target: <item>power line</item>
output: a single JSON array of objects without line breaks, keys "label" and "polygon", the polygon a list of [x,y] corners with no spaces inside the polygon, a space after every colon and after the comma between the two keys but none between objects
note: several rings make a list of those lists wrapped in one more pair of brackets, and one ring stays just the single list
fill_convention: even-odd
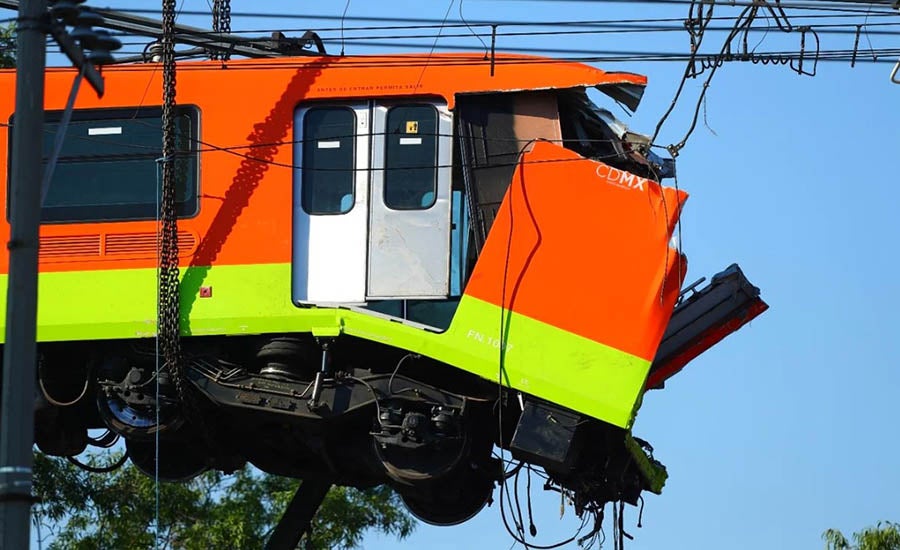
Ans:
[{"label": "power line", "polygon": [[[670,33],[684,30],[684,18],[658,18],[654,19],[624,19],[540,22],[518,21],[504,21],[489,23],[498,26],[531,27],[556,27],[554,31],[534,30],[497,31],[495,37],[515,39],[529,37],[577,35],[614,35],[632,33]],[[433,19],[347,16],[348,20],[367,21],[416,22],[412,25],[369,26],[357,28],[345,27],[345,32],[375,31],[363,36],[345,36],[344,41],[360,47],[385,48],[423,48],[429,45],[410,41],[431,40],[438,37],[437,33],[401,34],[379,34],[378,31],[408,31],[438,28]],[[806,28],[822,35],[858,35],[864,30],[867,35],[893,35],[892,29],[900,22],[873,22],[855,23],[842,20],[851,16],[846,11],[846,5],[888,6],[890,2],[832,2],[821,0],[815,3],[799,2],[778,5],[785,8],[809,8],[826,9],[827,13],[804,14],[794,19],[801,20],[842,18],[840,23],[805,24]],[[527,47],[501,44],[500,51],[516,53],[536,53],[563,56],[581,61],[586,57],[609,61],[648,60],[684,60],[684,55],[674,52],[612,51],[550,47]],[[223,34],[207,32],[200,29],[188,29],[179,34],[191,37],[190,43],[202,47],[217,47],[223,39]],[[316,16],[249,12],[234,12],[235,17],[313,18]],[[655,3],[679,5],[689,5],[691,0],[618,0],[619,3]],[[473,45],[437,43],[435,51],[456,51],[471,50]],[[487,38],[489,33],[443,33],[440,38]],[[447,22],[446,27],[470,27],[489,24],[481,21]],[[227,35],[231,44],[253,46],[260,42]],[[766,33],[776,30],[774,25],[751,26],[745,31],[756,33]],[[867,17],[897,17],[894,13],[868,10]],[[728,26],[709,26],[708,32],[727,32]],[[735,22],[735,17],[715,17],[715,22]],[[726,6],[751,5],[749,2],[729,2]],[[156,11],[136,9],[130,13],[156,13]],[[183,10],[182,15],[207,13]],[[332,43],[338,38],[326,37],[322,41]],[[245,30],[238,31],[243,34],[263,31]],[[149,31],[146,35],[156,37],[160,33]],[[772,54],[784,55],[785,51]],[[131,46],[141,42],[129,42]]]},{"label": "power line", "polygon": [[[596,62],[635,62],[650,61],[683,62],[692,58],[689,54],[659,51],[595,50],[566,50],[566,56],[559,53],[550,58],[528,56],[519,58],[498,58],[493,61],[496,66],[529,65],[537,66],[565,62],[591,63]],[[252,70],[277,70],[311,68],[327,68],[331,70],[350,70],[364,68],[374,68],[421,67],[426,65],[425,57],[417,58],[398,54],[379,56],[346,56],[339,65],[314,58],[304,62],[283,62],[274,64],[258,61],[248,61],[228,65],[229,71]],[[855,54],[858,62],[893,63],[897,60],[886,57],[900,55],[900,48],[820,50],[819,61],[851,61]],[[434,67],[446,67],[477,64],[489,66],[492,61],[481,53],[464,58],[432,58],[428,65]],[[759,64],[761,56],[780,56],[798,59],[802,56],[812,62],[812,52],[776,51],[756,52],[753,58],[734,54],[724,62],[752,62],[755,58]],[[125,64],[117,66],[120,71],[145,71],[153,65],[137,65]],[[472,48],[464,45],[448,46],[439,46],[435,50],[470,52]],[[719,52],[701,52],[696,55],[697,59],[711,59],[719,56]],[[188,72],[206,67],[186,65],[179,68]],[[528,51],[551,53],[553,52],[536,48]],[[421,45],[401,45],[394,46],[420,47]],[[510,53],[523,53],[513,49]]]},{"label": "power line", "polygon": [[[845,4],[856,6],[874,6],[893,7],[893,0],[817,0],[813,2],[778,2],[777,6],[786,9],[811,10],[830,10],[857,11],[865,13],[861,8],[841,6]],[[558,3],[631,4],[682,5],[687,6],[692,4],[695,0],[506,0],[517,2],[531,2]],[[762,6],[757,0],[724,0],[728,2],[721,4],[729,7],[755,7]],[[833,3],[837,6],[827,6]]]},{"label": "power line", "polygon": [[[264,19],[319,21],[341,21],[341,16],[268,12],[232,11],[232,18],[249,19],[265,18]],[[870,11],[859,8],[828,7],[829,0],[820,0],[811,3],[795,4],[780,3],[782,8],[816,12],[823,11],[840,12],[846,15],[866,14],[877,15],[896,15],[896,11]],[[348,15],[344,21],[362,22],[409,23],[439,26],[442,20],[433,18],[393,17],[385,16],[352,16]],[[466,23],[472,26],[509,25],[555,25],[563,22],[533,22],[517,20],[474,20],[448,19],[445,27],[465,27]],[[610,0],[610,2],[662,4],[689,6],[692,0]],[[158,10],[123,7],[124,8],[109,7],[99,11],[116,11],[154,15],[158,14]],[[722,7],[740,7],[753,6],[753,2],[742,0],[724,0],[728,2],[716,5]],[[604,0],[506,0],[524,2],[538,1],[543,2],[604,2]],[[184,16],[209,16],[209,11],[193,10],[184,10],[179,13]],[[872,4],[885,7],[891,7],[891,3],[889,1]],[[352,26],[344,29],[351,30]]]}]

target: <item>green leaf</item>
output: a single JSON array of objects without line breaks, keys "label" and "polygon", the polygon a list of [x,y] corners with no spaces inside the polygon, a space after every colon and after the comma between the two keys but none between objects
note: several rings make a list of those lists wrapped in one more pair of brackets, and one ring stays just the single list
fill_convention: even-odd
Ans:
[{"label": "green leaf", "polygon": [[826,530],[822,536],[826,543],[826,550],[900,550],[900,524],[888,521],[882,521],[877,523],[875,527],[869,527],[853,534],[854,544],[851,545],[849,541],[839,530],[831,529]]},{"label": "green leaf", "polygon": [[16,61],[15,51],[16,41],[14,24],[4,26],[0,26],[0,68],[10,68],[15,67],[15,59]]},{"label": "green leaf", "polygon": [[[66,460],[35,453],[34,487],[39,503],[33,508],[39,525],[50,525],[55,535],[49,549],[141,548],[154,547],[157,490],[159,495],[159,514],[160,548],[175,550],[203,550],[214,548],[262,549],[266,538],[277,523],[299,484],[297,480],[268,475],[247,467],[227,476],[217,472],[207,472],[185,483],[156,483],[129,464],[111,474],[89,474]],[[337,487],[328,494],[312,524],[312,534],[304,543],[305,549],[358,548],[367,532],[375,531],[404,538],[414,530],[415,522],[391,488],[383,486],[365,490]],[[115,453],[105,453],[87,459],[91,465],[108,464],[122,455]]]}]

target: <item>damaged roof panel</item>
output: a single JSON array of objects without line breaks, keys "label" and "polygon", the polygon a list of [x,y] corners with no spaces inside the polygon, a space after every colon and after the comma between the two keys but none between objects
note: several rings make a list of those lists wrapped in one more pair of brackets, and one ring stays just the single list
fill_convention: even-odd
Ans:
[{"label": "damaged roof panel", "polygon": [[[595,87],[601,92],[630,109],[632,112],[636,110],[642,98],[646,84],[646,78],[644,84],[624,83],[595,85]],[[617,73],[606,73],[610,76]],[[629,74],[627,73],[618,73],[620,74]]]}]

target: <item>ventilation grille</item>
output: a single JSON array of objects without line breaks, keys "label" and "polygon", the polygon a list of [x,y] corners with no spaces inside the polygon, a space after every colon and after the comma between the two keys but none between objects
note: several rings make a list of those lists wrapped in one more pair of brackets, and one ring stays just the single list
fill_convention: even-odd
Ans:
[{"label": "ventilation grille", "polygon": [[[155,257],[157,253],[157,235],[153,233],[126,233],[122,234],[107,234],[105,239],[104,256],[139,256],[144,257],[151,256]],[[192,252],[196,244],[196,239],[192,233],[181,231],[178,233],[179,255],[184,255]]]},{"label": "ventilation grille", "polygon": [[100,256],[101,246],[101,240],[100,235],[87,235],[83,236],[58,236],[42,237],[40,240],[40,258],[51,258],[70,257],[74,256],[96,258]]},{"label": "ventilation grille", "polygon": [[[100,235],[52,236],[40,237],[40,258],[44,261],[78,261],[108,259],[124,259],[155,258],[157,254],[157,234],[152,232],[137,232]],[[178,234],[179,256],[189,256],[195,251],[197,244],[197,237],[192,233],[180,230]]]}]

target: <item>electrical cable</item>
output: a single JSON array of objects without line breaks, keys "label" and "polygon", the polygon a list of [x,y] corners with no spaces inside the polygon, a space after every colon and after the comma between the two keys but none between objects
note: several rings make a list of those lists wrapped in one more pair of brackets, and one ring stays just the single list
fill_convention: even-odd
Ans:
[{"label": "electrical cable", "polygon": [[[693,51],[691,51],[689,59],[683,75],[674,95],[674,97],[669,106],[658,122],[650,141],[651,143],[655,143],[663,126],[668,118],[674,110],[687,82],[692,70],[692,66],[698,54],[698,50],[702,43],[703,38],[705,34],[705,28],[713,14],[715,3],[710,4],[706,13],[706,17],[702,17],[702,4],[700,8],[700,24],[698,34],[691,33]],[[696,4],[692,3],[692,8]],[[742,14],[746,13],[746,8]],[[690,14],[694,13],[691,9]]]},{"label": "electrical cable", "polygon": [[76,404],[86,395],[89,385],[90,377],[86,375],[85,382],[81,391],[77,397],[68,402],[59,401],[50,396],[46,388],[42,377],[38,375],[38,384],[44,398],[51,404],[58,407],[68,407]]},{"label": "electrical cable", "polygon": [[[854,7],[834,6],[826,6],[830,4],[848,4],[857,6],[872,5],[890,7],[893,0],[817,0],[813,2],[784,2],[779,4],[786,9],[809,10],[835,10],[850,11],[858,13],[864,13],[863,9]],[[566,3],[590,3],[595,4],[604,3],[627,4],[676,5],[689,5],[694,0],[510,0],[517,2]],[[760,5],[761,0],[727,0],[727,6],[744,7],[752,7]]]},{"label": "electrical cable", "polygon": [[[806,11],[836,11],[851,14],[863,14],[867,11],[861,6],[890,8],[892,4],[891,0],[859,2],[845,2],[829,0],[818,0],[811,2],[789,2],[781,3],[782,8]],[[339,21],[342,16],[302,13],[246,12],[232,12],[232,16],[244,19],[321,20]],[[519,2],[539,1],[543,3],[558,2],[589,2],[593,4],[604,3],[633,4],[664,4],[674,6],[690,4],[691,0],[511,0]],[[382,22],[404,21],[427,24],[432,23],[439,23],[440,19],[424,18],[373,16],[353,16],[344,18],[349,21]],[[128,6],[111,6],[94,10],[100,13],[117,12],[137,14],[159,15],[159,10],[135,8]],[[727,7],[748,7],[757,3],[752,0],[727,0],[722,4]],[[186,16],[208,16],[210,11],[185,10],[178,12]],[[480,21],[471,21],[471,25],[492,24],[492,22]],[[449,23],[463,25],[462,21],[452,21]],[[497,22],[503,24],[507,22]]]},{"label": "electrical cable", "polygon": [[[510,224],[501,290],[499,346],[497,415],[498,419],[498,438],[500,450],[501,461],[503,461],[504,448],[502,411],[503,407],[503,388],[509,384],[504,384],[505,362],[507,308],[512,306],[511,302],[507,304],[507,287],[512,247],[512,209],[514,185],[509,186],[506,200],[509,208]],[[538,545],[528,542],[524,537],[524,528],[513,513],[513,521],[516,526],[516,532],[511,528],[508,521],[504,504],[504,493],[509,498],[508,476],[504,475],[501,481],[499,505],[502,522],[508,533],[515,541],[529,549],[540,550],[550,550],[567,545],[578,538],[586,523],[587,517],[583,518],[581,526],[573,536],[563,541],[549,545]],[[530,140],[520,148],[517,157],[517,163],[523,163],[523,153],[537,140]],[[521,466],[513,475],[517,479]],[[516,492],[516,501],[519,496]],[[518,514],[521,518],[521,509]]]},{"label": "electrical cable", "polygon": [[341,17],[341,46],[340,55],[342,58],[345,54],[344,45],[344,23],[347,12],[350,6],[351,0],[347,0]]},{"label": "electrical cable", "polygon": [[42,373],[43,367],[43,358],[39,357],[37,368],[37,379],[39,388],[44,398],[51,404],[58,407],[68,407],[77,404],[86,394],[90,385],[91,375],[90,377],[91,369],[86,366],[84,386],[78,396],[67,402],[53,398],[46,389],[44,382]]},{"label": "electrical cable", "polygon": [[[515,505],[516,509],[513,518],[514,524],[516,525],[517,531],[520,537],[525,540],[524,518],[519,498],[519,480],[521,469],[514,475],[513,492]],[[524,544],[525,550],[529,550],[529,545],[526,543]]]},{"label": "electrical cable", "polygon": [[459,15],[460,19],[468,30],[472,36],[475,36],[481,44],[485,52],[485,57],[489,56],[488,55],[488,47],[482,38],[479,34],[475,32],[466,20],[463,14],[463,8],[464,0],[460,0],[459,7]]},{"label": "electrical cable", "polygon": [[[444,29],[452,28],[493,27],[548,27],[558,31],[560,27],[577,28],[620,29],[624,31],[631,29],[644,30],[684,30],[684,18],[662,18],[583,20],[529,21],[498,20],[473,22],[462,20],[445,24]],[[409,21],[428,21],[430,24],[384,25],[370,25],[343,28],[344,32],[376,31],[407,31],[440,28],[439,20],[379,17],[373,19],[392,22]],[[301,33],[312,30],[320,34],[341,31],[342,27],[323,27],[321,28],[265,28],[232,30],[231,35],[248,34],[269,34],[273,32],[293,33]],[[794,14],[793,18],[804,23],[808,20],[843,19],[855,17],[855,14],[830,13]],[[894,12],[868,12],[865,17],[894,18],[898,15]],[[720,22],[734,21],[736,16],[718,16],[711,19]],[[856,26],[857,22],[835,23],[834,27]],[[112,36],[134,36],[134,34],[117,31],[111,31]],[[864,26],[894,25],[897,23],[864,23]],[[731,27],[714,27],[709,30],[727,31]],[[449,35],[445,33],[445,37],[455,36],[464,37],[470,34]],[[368,38],[392,38],[390,35],[382,37],[376,35]],[[420,38],[433,38],[433,35],[421,35]],[[842,34],[851,34],[852,30],[843,30]],[[501,36],[509,36],[509,33],[500,33]],[[661,25],[661,23],[671,23],[674,25]],[[198,33],[203,37],[209,33]],[[402,38],[409,35],[397,35]],[[829,27],[823,24],[818,27]],[[362,37],[350,37],[354,39]]]},{"label": "electrical cable", "polygon": [[89,436],[86,438],[89,445],[102,448],[112,448],[120,440],[120,435],[108,428],[99,438],[93,438]]},{"label": "electrical cable", "polygon": [[[221,38],[218,36],[212,36],[208,33],[193,32],[188,32],[184,34],[189,34],[197,36],[207,36],[209,41],[218,40]],[[849,14],[838,11],[839,12],[833,13],[827,13],[823,15],[830,16],[837,16],[841,15],[846,16]],[[873,15],[872,10],[872,4],[867,4],[869,8],[866,13],[868,17],[869,16]],[[826,11],[834,12],[835,10],[839,10],[841,9],[835,6],[829,6]],[[472,26],[467,22],[461,22],[459,26]],[[854,29],[844,29],[844,33],[852,33]],[[892,15],[892,12],[878,12],[884,15]],[[534,24],[536,23],[522,22],[515,22],[522,24]],[[421,43],[416,45],[410,45],[416,47],[422,47]],[[381,19],[393,20],[397,20],[390,18],[383,18]],[[801,7],[810,7],[808,6],[798,6]],[[391,37],[383,37],[387,39]],[[819,14],[811,14],[814,15],[821,15]],[[468,49],[468,46],[463,48]],[[668,30],[675,30],[673,28]],[[275,14],[268,14],[271,15],[277,15]],[[577,22],[570,22],[573,23],[579,23]],[[497,22],[492,24],[498,24]],[[442,25],[445,27],[448,25]],[[240,31],[243,32],[248,32],[246,31]]]},{"label": "electrical cable", "polygon": [[[523,57],[504,56],[495,58],[496,66],[525,66],[556,65],[565,62],[596,63],[679,62],[705,58],[719,62],[746,62],[752,60],[732,54],[729,58],[720,59],[721,53],[699,52],[695,55],[661,51],[617,50],[588,50],[561,48],[508,48],[503,54],[522,54]],[[468,66],[481,64],[488,66],[491,62],[480,57],[464,57],[458,55],[442,58],[433,58],[430,63],[407,55],[346,56],[341,64],[333,64],[313,58],[303,62],[287,61],[275,64],[251,60],[228,65],[228,71],[255,70],[274,70],[321,69],[328,65],[329,70],[351,70],[367,68],[389,69],[394,68],[411,68],[427,66],[440,67]],[[853,49],[821,50],[820,61],[849,61],[853,59]],[[805,52],[793,50],[757,52],[756,57],[775,56],[799,59]],[[456,52],[462,54],[471,51],[470,46],[458,45],[437,46],[448,54]],[[147,66],[122,64],[114,67],[120,72],[147,71]],[[879,56],[893,56],[900,48],[879,48],[871,53]],[[209,70],[207,66],[187,64],[182,67],[183,71]],[[399,44],[395,47],[421,47],[417,44]],[[874,63],[893,61],[893,60],[872,59],[866,61]],[[538,54],[554,55],[552,57],[543,57]]]},{"label": "electrical cable", "polygon": [[120,458],[113,463],[106,466],[98,467],[83,463],[73,456],[66,457],[67,461],[82,469],[91,473],[109,473],[122,467],[127,461],[129,457],[127,450]]},{"label": "electrical cable", "polygon": [[407,353],[399,360],[396,366],[392,372],[389,379],[387,389],[389,396],[391,396],[402,392],[411,390],[411,388],[406,388],[402,389],[397,392],[393,391],[393,383],[394,379],[398,372],[402,364],[408,359],[418,359],[421,357],[419,354],[411,353]]},{"label": "electrical cable", "polygon": [[414,88],[417,90],[427,69],[435,50],[437,43],[444,28],[443,23],[445,23],[454,4],[455,0],[450,0],[450,2],[445,13],[443,22],[436,35],[432,44],[429,52],[425,59],[425,63],[422,68],[421,72]]},{"label": "electrical cable", "polygon": [[527,480],[526,493],[527,491],[527,509],[529,520],[529,532],[532,537],[536,537],[538,532],[533,519],[533,515],[531,495],[531,482],[532,470],[530,464],[526,465],[528,475]]}]

